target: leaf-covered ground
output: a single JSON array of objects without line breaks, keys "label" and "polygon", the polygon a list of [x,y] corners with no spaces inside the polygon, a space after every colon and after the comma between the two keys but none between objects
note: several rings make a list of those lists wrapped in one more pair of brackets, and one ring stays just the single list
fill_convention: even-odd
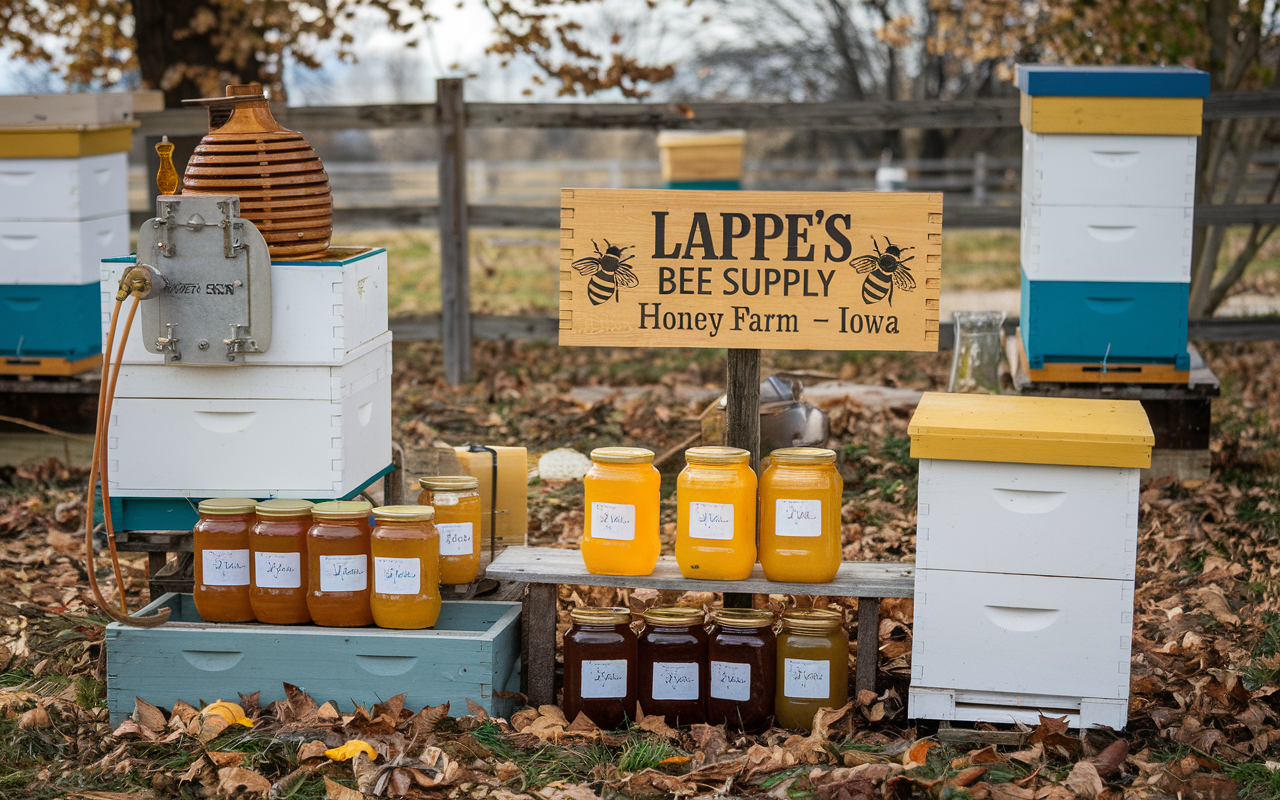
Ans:
[{"label": "leaf-covered ground", "polygon": [[[371,709],[353,709],[341,698],[311,698],[293,689],[287,701],[259,708],[251,685],[238,703],[248,728],[233,710],[139,706],[132,719],[113,730],[104,707],[102,620],[93,616],[80,555],[83,476],[52,463],[0,474],[0,798],[355,797],[581,798],[708,794],[858,800],[873,798],[1178,798],[1280,798],[1280,448],[1280,346],[1252,344],[1205,347],[1205,355],[1224,382],[1224,398],[1214,404],[1212,481],[1144,483],[1141,502],[1130,723],[1120,734],[1094,732],[1082,739],[1050,720],[999,748],[936,742],[936,726],[905,720],[912,612],[910,601],[887,601],[876,632],[881,651],[880,693],[823,714],[813,735],[777,730],[747,737],[711,725],[676,731],[650,716],[624,731],[598,732],[587,720],[566,720],[555,705],[520,711],[507,720],[491,720],[475,709],[404,709],[395,697]],[[399,434],[410,442],[521,442],[536,450],[634,442],[664,453],[698,432],[702,413],[722,380],[721,352],[599,351],[493,344],[477,350],[482,377],[473,388],[451,391],[442,382],[438,349],[420,345],[397,350],[395,401]],[[914,552],[915,471],[905,431],[911,408],[843,403],[831,408],[833,441],[845,454],[845,558],[910,561]],[[767,355],[766,371],[788,370],[907,389],[937,389],[946,382],[947,355],[775,355]],[[531,539],[548,546],[574,546],[582,531],[580,486],[536,483],[531,487]],[[712,595],[563,587],[561,613],[577,602],[643,607],[658,602],[715,603]],[[131,607],[137,608],[145,582],[145,563],[127,558],[124,565]],[[342,760],[341,745],[365,741],[372,750]],[[674,517],[668,497],[663,530],[669,545]],[[810,602],[808,598],[770,596],[773,606]],[[679,457],[664,465],[668,494]]]}]

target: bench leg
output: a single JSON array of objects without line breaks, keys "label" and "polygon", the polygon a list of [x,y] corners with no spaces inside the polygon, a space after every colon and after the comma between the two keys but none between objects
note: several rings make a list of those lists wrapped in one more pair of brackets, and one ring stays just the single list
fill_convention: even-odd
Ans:
[{"label": "bench leg", "polygon": [[534,584],[530,583],[523,601],[522,619],[523,637],[522,658],[527,678],[526,693],[532,707],[555,703],[555,655],[557,608],[557,586],[553,584]]},{"label": "bench leg", "polygon": [[879,650],[878,645],[878,635],[881,602],[879,598],[860,597],[859,601],[855,688],[858,695],[865,690],[875,692]]},{"label": "bench leg", "polygon": [[155,581],[160,572],[166,564],[168,559],[168,553],[162,552],[148,552],[148,584],[149,600],[154,601],[160,596],[161,592],[157,589]]}]

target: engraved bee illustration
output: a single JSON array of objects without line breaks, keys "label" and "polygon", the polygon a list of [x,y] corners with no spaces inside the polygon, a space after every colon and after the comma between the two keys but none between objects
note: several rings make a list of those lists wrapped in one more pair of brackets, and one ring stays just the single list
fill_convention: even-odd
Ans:
[{"label": "engraved bee illustration", "polygon": [[606,250],[603,254],[594,240],[591,240],[597,254],[576,260],[572,265],[580,274],[591,277],[588,286],[588,297],[593,305],[600,305],[611,299],[618,301],[619,287],[633,288],[639,285],[639,280],[631,268],[625,264],[635,257],[635,254],[622,258],[622,253],[634,246],[622,247],[612,244],[605,239]]},{"label": "engraved bee illustration", "polygon": [[911,247],[901,248],[894,244],[885,236],[886,246],[882,253],[873,235],[872,239],[875,255],[868,254],[857,257],[849,262],[859,274],[867,274],[862,287],[862,298],[865,304],[874,304],[886,298],[892,307],[893,290],[895,286],[904,291],[913,291],[916,287],[916,283],[905,263],[915,257],[900,258],[902,252],[915,248]]}]

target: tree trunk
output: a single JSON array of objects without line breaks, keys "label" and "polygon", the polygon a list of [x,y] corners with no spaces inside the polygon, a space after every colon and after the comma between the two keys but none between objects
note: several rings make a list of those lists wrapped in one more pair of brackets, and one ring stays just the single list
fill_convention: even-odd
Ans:
[{"label": "tree trunk", "polygon": [[264,65],[252,57],[242,66],[218,58],[221,48],[212,40],[219,28],[217,23],[202,33],[196,33],[192,22],[202,11],[219,20],[225,13],[217,0],[133,0],[136,45],[143,88],[164,90],[166,108],[180,107],[180,100],[206,96],[221,83],[258,81],[270,84],[270,77],[264,75]]}]

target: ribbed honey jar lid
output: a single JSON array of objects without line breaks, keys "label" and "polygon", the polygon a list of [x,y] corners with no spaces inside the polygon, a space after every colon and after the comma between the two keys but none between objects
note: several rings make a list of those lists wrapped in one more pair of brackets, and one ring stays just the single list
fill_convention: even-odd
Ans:
[{"label": "ribbed honey jar lid", "polygon": [[466,491],[479,489],[479,478],[471,476],[426,476],[419,479],[419,487],[432,491]]},{"label": "ribbed honey jar lid", "polygon": [[434,520],[435,512],[433,506],[414,505],[395,505],[372,508],[374,519],[380,521],[422,522]]},{"label": "ribbed honey jar lid", "polygon": [[330,501],[317,504],[312,508],[312,516],[319,519],[357,519],[366,518],[373,507],[371,503],[364,501]]},{"label": "ribbed honey jar lid", "polygon": [[705,614],[702,609],[696,608],[676,606],[672,607],[654,607],[646,610],[642,616],[646,623],[657,625],[669,624],[684,626],[691,625],[702,625],[705,621]]},{"label": "ribbed honey jar lid", "polygon": [[833,450],[822,448],[798,447],[796,448],[782,448],[772,451],[769,457],[773,463],[778,464],[798,465],[829,464],[836,463],[836,454]]},{"label": "ribbed honey jar lid", "polygon": [[310,501],[299,499],[272,499],[257,503],[255,511],[259,517],[278,518],[309,516],[315,504]]},{"label": "ribbed honey jar lid", "polygon": [[743,463],[748,463],[750,459],[750,453],[745,449],[721,446],[702,446],[686,449],[685,454],[686,461],[691,464],[708,465],[727,465]]},{"label": "ribbed honey jar lid", "polygon": [[582,624],[607,625],[628,624],[631,619],[630,610],[620,607],[602,607],[598,608],[578,607],[570,610],[571,621]]},{"label": "ribbed honey jar lid", "polygon": [[214,498],[201,501],[198,505],[198,514],[203,515],[240,515],[254,513],[258,501],[246,498]]},{"label": "ribbed honey jar lid", "polygon": [[774,613],[768,609],[747,609],[719,608],[712,611],[712,618],[714,622],[723,626],[739,628],[762,628],[771,627],[775,621]]},{"label": "ribbed honey jar lid", "polygon": [[844,620],[844,616],[842,612],[830,609],[814,609],[792,609],[783,613],[782,618],[783,629],[801,632],[834,632],[842,627]]},{"label": "ribbed honey jar lid", "polygon": [[619,464],[645,464],[652,463],[656,453],[648,449],[637,447],[604,447],[592,450],[590,454],[591,460],[596,463]]}]

